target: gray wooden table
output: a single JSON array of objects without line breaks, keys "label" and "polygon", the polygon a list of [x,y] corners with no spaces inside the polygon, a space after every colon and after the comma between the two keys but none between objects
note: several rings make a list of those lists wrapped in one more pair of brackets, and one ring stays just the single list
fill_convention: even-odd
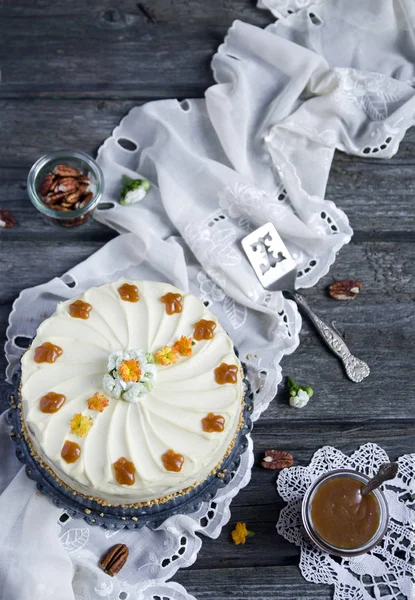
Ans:
[{"label": "gray wooden table", "polygon": [[[338,361],[331,356],[305,321],[298,351],[283,361],[283,373],[315,388],[315,396],[304,411],[289,408],[284,386],[256,425],[253,433],[256,461],[250,485],[233,500],[231,521],[218,540],[205,539],[196,564],[174,577],[200,600],[232,598],[295,600],[301,598],[325,600],[333,597],[331,588],[305,583],[298,569],[298,550],[276,534],[275,525],[282,502],[275,491],[275,474],[258,466],[265,449],[276,448],[293,452],[296,464],[306,464],[318,448],[330,443],[348,454],[367,441],[379,443],[393,459],[404,453],[415,451],[413,382],[414,360],[414,252],[415,134],[410,130],[394,159],[384,161],[336,155],[326,195],[346,211],[355,232],[352,243],[341,251],[330,273],[305,295],[326,321],[334,320],[355,353],[371,365],[371,378],[356,386],[347,380]],[[0,66],[2,73],[0,92],[0,208],[10,209],[19,221],[15,228],[0,231],[0,328],[3,339],[13,301],[22,289],[42,283],[84,260],[116,234],[97,222],[78,230],[63,231],[49,228],[29,202],[24,183],[31,164],[43,153],[66,146],[93,154],[131,107],[156,98],[199,97],[213,81],[208,63],[235,17],[263,27],[272,16],[255,8],[253,0],[121,0],[112,3],[108,0],[5,0],[0,7]],[[359,279],[364,285],[361,295],[352,303],[339,303],[328,298],[326,288],[334,279]],[[229,536],[234,522],[243,521],[257,534],[243,546],[235,546]],[[1,408],[7,407],[8,385],[1,380]],[[6,359],[0,355],[1,372]]]}]

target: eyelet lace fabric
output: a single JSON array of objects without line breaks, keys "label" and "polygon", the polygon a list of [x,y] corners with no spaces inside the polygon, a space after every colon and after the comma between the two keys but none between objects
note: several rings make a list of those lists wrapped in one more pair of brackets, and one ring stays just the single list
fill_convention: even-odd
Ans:
[{"label": "eyelet lace fabric", "polygon": [[[329,270],[338,252],[350,240],[353,233],[345,213],[324,195],[335,149],[365,158],[389,158],[395,153],[406,130],[415,122],[415,67],[413,62],[415,7],[411,1],[389,2],[282,0],[261,0],[260,7],[270,9],[279,20],[264,30],[236,21],[212,61],[215,84],[206,91],[205,99],[151,102],[134,109],[125,117],[99,150],[98,160],[105,174],[105,201],[97,211],[94,218],[122,234],[61,278],[22,292],[12,308],[6,342],[7,376],[10,381],[18,368],[24,340],[28,343],[45,316],[51,316],[58,301],[73,297],[89,287],[120,278],[166,280],[201,297],[227,330],[245,363],[255,399],[253,417],[255,421],[274,398],[281,378],[281,357],[296,350],[301,322],[295,303],[262,288],[241,249],[240,239],[268,220],[274,223],[298,266],[297,287],[310,288]],[[216,538],[230,518],[230,500],[248,483],[253,459],[251,444],[231,482],[214,500],[192,515],[172,517],[156,531],[105,531],[65,517],[53,507],[36,498],[22,471],[15,478],[27,495],[13,496],[13,481],[8,475],[0,487],[4,501],[19,502],[24,515],[25,503],[33,502],[49,524],[59,522],[59,541],[75,570],[73,585],[76,600],[150,598],[154,600],[191,598],[181,587],[167,582],[179,568],[193,564],[201,546],[201,534]],[[328,463],[324,448],[313,461],[313,471],[304,470],[304,480],[292,483],[293,508],[284,512],[286,538],[300,544],[295,508],[306,482]],[[125,541],[133,556],[115,580],[108,577],[97,566],[97,559],[111,544]],[[127,207],[118,204],[122,176],[148,178],[152,187],[142,201]],[[306,577],[334,578],[341,567],[317,556]],[[396,519],[395,546],[387,546],[400,566],[401,532],[408,530]],[[338,580],[335,600],[354,598],[350,580]],[[4,459],[14,477],[17,468],[10,447],[4,442]],[[374,555],[371,565],[376,586],[377,569],[394,561]],[[392,585],[406,589],[409,575],[400,570]],[[50,543],[44,544],[42,552],[60,552]],[[346,459],[333,451],[329,464]],[[368,590],[357,586],[363,600],[370,598]],[[16,535],[20,534],[20,514],[16,509]],[[8,437],[6,425],[1,431],[0,444]],[[406,462],[407,488],[413,475]],[[307,547],[302,555],[314,557]],[[279,476],[282,483],[291,469]],[[56,578],[57,591],[63,583]]]},{"label": "eyelet lace fabric", "polygon": [[381,464],[389,461],[386,452],[376,444],[368,443],[361,447],[349,457],[333,447],[323,447],[316,452],[308,466],[294,467],[282,470],[278,477],[277,484],[278,493],[288,504],[280,513],[277,528],[278,533],[301,548],[300,569],[303,576],[308,582],[334,585],[334,600],[364,600],[372,598],[387,598],[391,600],[403,600],[412,598],[415,587],[415,567],[413,560],[415,549],[414,525],[415,521],[415,506],[413,493],[415,488],[415,454],[404,455],[398,459],[399,469],[398,474],[394,479],[383,484],[382,489],[387,500],[390,516],[388,529],[382,542],[366,554],[351,558],[338,558],[322,552],[315,546],[304,538],[301,517],[301,505],[303,496],[308,488],[319,476],[334,469],[349,468],[359,471],[371,477],[375,475]]}]

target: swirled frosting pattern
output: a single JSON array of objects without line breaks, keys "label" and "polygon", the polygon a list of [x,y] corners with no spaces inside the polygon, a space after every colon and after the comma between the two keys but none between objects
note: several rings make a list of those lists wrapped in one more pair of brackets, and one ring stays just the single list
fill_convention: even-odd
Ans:
[{"label": "swirled frosting pattern", "polygon": [[[69,308],[74,299],[59,304],[54,315],[42,323],[30,348],[22,358],[22,378],[21,395],[24,417],[31,440],[40,456],[64,482],[78,492],[113,503],[139,503],[166,497],[202,482],[222,460],[237,431],[242,407],[243,385],[240,363],[234,352],[232,342],[211,312],[193,295],[187,294],[168,284],[148,281],[129,282],[125,279],[88,290],[77,298],[92,305],[88,320],[71,318]],[[107,368],[108,356],[112,351],[139,348],[153,354],[165,345],[171,346],[182,336],[193,337],[194,324],[202,319],[216,322],[214,338],[195,342],[190,356],[182,356],[173,364],[158,366],[154,388],[135,404],[110,397],[102,412],[88,408],[88,400],[96,394],[105,394],[102,384]],[[113,464],[122,457],[133,463],[136,470],[134,485],[121,485],[116,481]],[[48,341],[62,348],[62,353],[53,364],[34,362],[35,348]],[[215,379],[214,370],[223,363],[237,365],[239,371],[236,384],[219,385]],[[40,398],[51,392],[64,395],[67,401],[53,414],[40,411]],[[85,437],[75,436],[69,424],[76,413],[92,419],[93,424]],[[168,315],[161,297],[169,292],[182,295],[183,312]],[[167,471],[161,458],[169,449],[185,457],[180,472]],[[136,303],[122,301],[117,289],[125,282],[138,286],[140,298]],[[62,458],[61,451],[65,441],[75,442],[82,449],[79,459],[70,464]],[[202,420],[210,413],[224,417],[224,431],[204,431]]]}]

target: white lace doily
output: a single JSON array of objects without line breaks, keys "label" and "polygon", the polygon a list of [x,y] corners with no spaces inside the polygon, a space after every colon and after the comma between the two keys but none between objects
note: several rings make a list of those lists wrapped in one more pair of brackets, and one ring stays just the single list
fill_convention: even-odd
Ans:
[{"label": "white lace doily", "polygon": [[382,463],[390,462],[385,450],[374,444],[368,442],[349,457],[335,448],[327,446],[318,450],[307,467],[298,466],[281,470],[277,480],[277,488],[280,496],[289,504],[281,510],[277,526],[278,533],[301,548],[300,569],[305,579],[314,583],[334,585],[334,600],[413,600],[415,591],[415,566],[414,562],[415,548],[415,454],[404,455],[398,459],[399,467],[398,475],[394,479],[383,484],[382,490],[388,503],[390,518],[387,532],[382,542],[366,554],[351,558],[337,558],[321,551],[303,536],[301,517],[301,505],[304,494],[312,483],[320,476],[328,471],[341,468],[351,468],[373,477]]}]

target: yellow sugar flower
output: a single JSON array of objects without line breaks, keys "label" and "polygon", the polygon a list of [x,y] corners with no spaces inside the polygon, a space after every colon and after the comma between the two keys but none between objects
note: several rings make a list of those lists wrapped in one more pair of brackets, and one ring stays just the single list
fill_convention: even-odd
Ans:
[{"label": "yellow sugar flower", "polygon": [[162,365],[167,365],[176,363],[178,357],[175,349],[169,346],[164,346],[154,354],[156,362]]},{"label": "yellow sugar flower", "polygon": [[92,426],[94,421],[90,418],[92,417],[85,416],[80,413],[76,413],[73,417],[70,422],[71,432],[75,435],[80,437],[84,437]]},{"label": "yellow sugar flower", "polygon": [[173,348],[174,351],[183,356],[188,356],[192,355],[192,339],[185,336],[181,336],[181,338],[174,343]]},{"label": "yellow sugar flower", "polygon": [[142,372],[140,368],[140,362],[134,359],[129,359],[122,362],[118,368],[118,372],[124,381],[129,382],[136,382],[140,380]]},{"label": "yellow sugar flower", "polygon": [[103,395],[98,392],[96,392],[92,397],[88,399],[87,404],[89,409],[101,412],[109,405],[109,400]]},{"label": "yellow sugar flower", "polygon": [[245,544],[246,538],[255,535],[255,533],[251,531],[248,531],[245,523],[239,522],[238,522],[235,527],[231,534],[234,542],[237,545],[241,544]]}]

